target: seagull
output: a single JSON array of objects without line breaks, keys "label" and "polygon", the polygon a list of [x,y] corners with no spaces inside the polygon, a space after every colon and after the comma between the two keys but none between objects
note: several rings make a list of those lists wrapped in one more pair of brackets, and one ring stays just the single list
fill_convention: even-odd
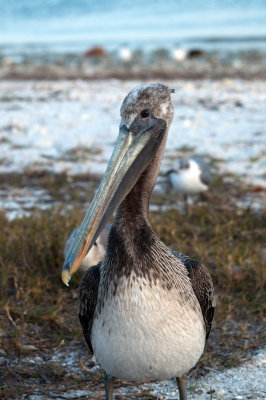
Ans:
[{"label": "seagull", "polygon": [[119,48],[118,52],[118,56],[119,60],[124,61],[122,62],[127,62],[131,61],[132,57],[132,52],[130,48],[125,44],[123,44],[122,47]]},{"label": "seagull", "polygon": [[187,52],[184,48],[176,46],[175,47],[171,49],[171,58],[176,61],[181,62],[185,60],[187,56]]},{"label": "seagull", "polygon": [[[108,236],[110,229],[111,225],[107,224],[95,242],[90,250],[86,255],[82,261],[80,268],[80,272],[84,272],[89,268],[94,265],[99,263],[103,259],[105,252]],[[77,227],[72,231],[65,244],[63,252],[64,258],[66,258],[73,244],[75,239],[78,234],[80,227]]]},{"label": "seagull", "polygon": [[210,170],[208,164],[204,160],[204,159],[198,156],[188,159],[182,159],[176,162],[173,168],[167,171],[165,175],[169,177],[170,184],[172,188],[176,191],[184,194],[185,202],[187,207],[187,196],[201,193],[207,191],[211,182],[211,175]]},{"label": "seagull", "polygon": [[203,353],[206,341],[210,331],[214,313],[215,299],[212,281],[207,268],[198,261],[168,248],[152,229],[148,218],[149,200],[160,168],[169,128],[173,119],[172,90],[164,84],[143,84],[130,91],[121,105],[121,120],[118,138],[106,171],[93,200],[85,216],[62,270],[62,280],[67,285],[104,227],[110,215],[116,210],[116,215],[109,234],[106,253],[103,261],[89,269],[84,275],[80,286],[78,304],[80,321],[88,347],[94,354],[104,371],[106,400],[113,400],[113,381],[114,377],[129,381],[162,380],[176,377],[181,400],[187,400],[186,374],[197,362]]}]

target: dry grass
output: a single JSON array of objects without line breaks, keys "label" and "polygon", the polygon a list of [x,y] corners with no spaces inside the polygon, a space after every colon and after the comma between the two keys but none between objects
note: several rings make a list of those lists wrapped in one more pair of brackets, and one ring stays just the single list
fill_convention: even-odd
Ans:
[{"label": "dry grass", "polygon": [[[34,353],[54,352],[61,343],[67,354],[69,342],[81,342],[81,331],[77,320],[76,309],[77,290],[80,276],[75,276],[69,289],[63,286],[60,276],[63,261],[62,248],[69,233],[83,218],[84,211],[79,207],[73,211],[58,207],[44,212],[36,211],[31,216],[11,221],[7,220],[4,212],[0,213],[0,275],[0,324],[1,334],[0,339],[6,362],[0,366],[3,377],[1,393],[2,399],[20,398],[21,393],[28,393],[36,386],[43,387],[44,393],[56,380],[68,387],[88,384],[88,378],[66,378],[66,370],[58,367],[53,370],[50,363],[41,375],[38,367],[22,371],[18,366],[14,367],[12,360]],[[208,266],[213,278],[217,295],[217,308],[213,330],[208,345],[207,351],[199,364],[192,374],[202,374],[209,367],[219,369],[238,364],[251,350],[263,344],[263,332],[262,319],[265,303],[265,257],[266,211],[262,209],[256,213],[249,208],[241,210],[235,206],[234,200],[242,196],[248,188],[231,186],[218,176],[214,188],[208,195],[208,201],[192,207],[189,217],[182,215],[173,207],[164,213],[151,213],[150,218],[154,228],[165,243],[174,249],[201,260]],[[89,377],[90,389],[100,385],[102,377],[99,373]],[[51,194],[60,180],[66,185],[66,179],[60,176],[52,183],[47,183],[47,175],[44,180]],[[23,383],[25,376],[32,381],[31,388]],[[171,202],[171,197],[158,199],[157,202]],[[79,198],[70,186],[69,190],[78,203]],[[11,384],[14,377],[19,384]],[[39,377],[44,375],[43,382]]]}]

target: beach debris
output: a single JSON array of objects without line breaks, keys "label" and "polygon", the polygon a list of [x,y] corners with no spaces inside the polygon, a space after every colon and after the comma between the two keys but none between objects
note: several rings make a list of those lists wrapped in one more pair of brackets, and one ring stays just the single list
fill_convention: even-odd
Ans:
[{"label": "beach debris", "polygon": [[188,52],[187,57],[190,58],[195,58],[204,56],[207,53],[204,50],[200,49],[190,49]]},{"label": "beach debris", "polygon": [[106,54],[105,50],[101,47],[99,46],[95,46],[90,49],[89,49],[84,53],[84,57],[86,58],[101,57],[105,56]]}]

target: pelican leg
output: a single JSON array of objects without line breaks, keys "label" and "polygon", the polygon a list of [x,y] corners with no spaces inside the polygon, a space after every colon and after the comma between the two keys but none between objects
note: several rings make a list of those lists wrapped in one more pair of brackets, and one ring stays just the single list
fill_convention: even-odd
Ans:
[{"label": "pelican leg", "polygon": [[184,376],[178,377],[176,379],[177,383],[179,392],[180,400],[187,400],[187,396],[186,379],[186,375],[182,375]]},{"label": "pelican leg", "polygon": [[188,195],[184,193],[184,209],[185,215],[189,215],[190,211],[188,201]]},{"label": "pelican leg", "polygon": [[106,374],[106,372],[104,372],[104,376],[105,390],[106,400],[113,400],[113,377],[109,375]]}]

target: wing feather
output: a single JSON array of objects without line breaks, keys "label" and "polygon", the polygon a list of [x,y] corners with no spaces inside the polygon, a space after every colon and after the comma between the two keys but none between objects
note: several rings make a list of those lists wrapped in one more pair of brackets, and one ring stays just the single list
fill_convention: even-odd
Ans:
[{"label": "wing feather", "polygon": [[91,342],[91,331],[94,313],[96,307],[98,295],[98,290],[100,279],[101,262],[99,264],[92,267],[88,269],[84,275],[80,285],[79,291],[78,308],[80,322],[82,326],[85,339],[90,350],[93,354],[93,350]]},{"label": "wing feather", "polygon": [[210,275],[207,268],[202,264],[198,261],[180,253],[173,251],[173,253],[176,257],[180,259],[187,269],[190,280],[195,294],[199,302],[201,308],[206,330],[206,339],[207,341],[210,332],[214,314],[216,304],[213,283]]}]

